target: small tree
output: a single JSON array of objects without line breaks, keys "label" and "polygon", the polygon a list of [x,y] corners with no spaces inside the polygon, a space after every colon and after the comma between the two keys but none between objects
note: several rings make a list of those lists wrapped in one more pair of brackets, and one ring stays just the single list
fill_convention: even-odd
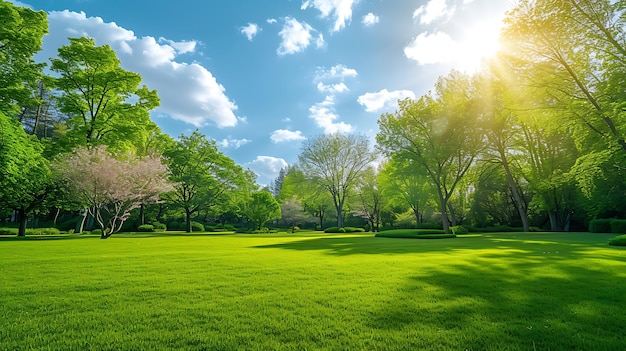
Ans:
[{"label": "small tree", "polygon": [[272,220],[281,218],[281,209],[279,204],[269,191],[258,191],[251,194],[250,200],[246,205],[244,209],[244,214],[248,219],[248,220],[254,224],[255,228],[260,230],[266,223]]},{"label": "small tree", "polygon": [[108,153],[103,145],[92,149],[80,148],[73,153],[67,156],[57,166],[62,174],[67,178],[75,194],[88,209],[102,231],[100,239],[105,239],[121,229],[123,223],[129,216],[131,210],[138,207],[142,204],[156,202],[161,194],[172,189],[172,185],[167,182],[168,170],[159,157],[148,157],[140,158],[127,154],[117,158]]},{"label": "small tree", "polygon": [[305,211],[302,205],[298,199],[294,196],[290,198],[285,200],[281,205],[282,221],[291,227],[291,232],[294,233],[295,231],[295,227],[310,217]]}]

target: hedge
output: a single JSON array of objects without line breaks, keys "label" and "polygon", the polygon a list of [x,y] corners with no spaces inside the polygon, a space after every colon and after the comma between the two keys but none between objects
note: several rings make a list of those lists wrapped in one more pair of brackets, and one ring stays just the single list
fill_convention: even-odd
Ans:
[{"label": "hedge", "polygon": [[594,219],[589,222],[589,232],[592,233],[611,233],[611,223],[612,219]]}]

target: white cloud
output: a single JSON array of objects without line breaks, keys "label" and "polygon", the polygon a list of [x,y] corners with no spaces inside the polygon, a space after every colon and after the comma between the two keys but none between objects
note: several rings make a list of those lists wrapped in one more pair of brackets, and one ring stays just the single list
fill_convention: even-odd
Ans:
[{"label": "white cloud", "polygon": [[445,21],[449,20],[455,11],[455,6],[448,7],[445,0],[430,0],[427,4],[419,7],[413,14],[413,18],[415,19],[419,18],[420,23],[425,24],[429,24],[436,20],[441,19]]},{"label": "white cloud", "polygon": [[324,48],[326,45],[326,41],[325,43],[324,37],[322,33],[320,33],[316,39],[316,48],[319,49]]},{"label": "white cloud", "polygon": [[412,91],[406,90],[402,90],[388,91],[386,88],[376,93],[367,93],[358,97],[357,101],[364,106],[367,112],[375,112],[383,110],[390,111],[397,109],[397,101],[409,97],[407,98],[415,99],[415,95]]},{"label": "white cloud", "polygon": [[249,168],[253,171],[259,176],[265,177],[271,179],[275,179],[278,175],[281,169],[289,165],[287,163],[284,159],[268,156],[257,156],[255,160],[244,165]]},{"label": "white cloud", "polygon": [[310,25],[305,22],[299,22],[294,18],[286,17],[284,26],[279,33],[281,40],[280,46],[277,50],[277,54],[280,55],[294,54],[302,51],[307,48],[310,44],[312,36],[311,32],[315,31]]},{"label": "white cloud", "polygon": [[233,112],[238,108],[225,94],[225,89],[207,69],[198,63],[184,63],[176,60],[178,55],[195,52],[197,42],[193,41],[176,42],[163,38],[158,41],[149,36],[137,37],[134,32],[121,27],[113,22],[104,22],[100,17],[87,17],[84,12],[65,11],[51,11],[48,16],[49,26],[49,34],[44,37],[43,51],[37,56],[45,58],[56,56],[57,47],[68,44],[67,38],[82,35],[93,37],[98,45],[109,44],[117,53],[123,68],[141,74],[144,83],[151,89],[157,89],[162,105],[153,111],[154,115],[167,115],[195,126],[200,127],[213,123],[219,127],[228,127],[237,125],[238,119]]},{"label": "white cloud", "polygon": [[321,13],[321,18],[333,17],[335,21],[332,30],[334,33],[345,27],[346,21],[350,22],[352,15],[352,6],[358,2],[358,0],[305,0],[300,9],[305,10],[310,7],[317,8]]},{"label": "white cloud", "polygon": [[258,33],[261,29],[257,24],[253,23],[248,23],[248,25],[240,28],[240,32],[246,36],[249,41],[252,41],[253,39]]},{"label": "white cloud", "polygon": [[231,148],[238,149],[238,148],[251,142],[251,140],[245,139],[237,139],[231,138],[229,135],[229,137],[217,142],[217,144],[223,148]]},{"label": "white cloud", "polygon": [[362,18],[362,22],[365,26],[369,27],[379,23],[379,17],[376,15],[370,12]]},{"label": "white cloud", "polygon": [[330,134],[339,132],[342,133],[348,133],[353,131],[353,127],[350,125],[343,122],[335,122],[339,117],[336,113],[334,106],[334,96],[327,96],[323,102],[317,103],[309,108],[311,118],[316,122],[317,126],[323,128],[325,134]]},{"label": "white cloud", "polygon": [[336,84],[331,84],[327,85],[321,82],[318,82],[317,87],[317,89],[321,92],[325,93],[334,94],[344,92],[349,90],[345,83],[341,82]]},{"label": "white cloud", "polygon": [[281,129],[277,130],[275,130],[272,134],[270,138],[271,138],[272,142],[276,143],[301,140],[307,139],[302,135],[302,132],[298,130],[299,131],[292,131]]},{"label": "white cloud", "polygon": [[161,37],[160,37],[158,42],[161,43],[165,43],[170,46],[174,48],[176,50],[177,54],[183,54],[196,52],[195,51],[197,45],[197,42],[192,40],[193,41],[183,41],[177,42]]},{"label": "white cloud", "polygon": [[456,59],[459,52],[459,44],[451,38],[448,34],[441,32],[437,32],[433,34],[421,33],[408,46],[404,48],[404,53],[407,58],[417,61],[420,64],[428,64],[444,62],[450,62]]},{"label": "white cloud", "polygon": [[339,64],[332,67],[328,70],[322,68],[318,68],[317,73],[316,71],[315,81],[319,81],[331,79],[337,79],[342,80],[348,77],[355,77],[359,74],[355,69],[349,68],[344,65]]},{"label": "white cloud", "polygon": [[278,21],[274,18],[269,18],[265,21],[269,24],[273,24],[277,22]]}]

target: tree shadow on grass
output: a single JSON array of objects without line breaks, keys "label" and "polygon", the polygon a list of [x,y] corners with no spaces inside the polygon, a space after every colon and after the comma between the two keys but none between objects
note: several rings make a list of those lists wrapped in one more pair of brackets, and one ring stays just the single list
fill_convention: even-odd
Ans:
[{"label": "tree shadow on grass", "polygon": [[[489,258],[479,257],[460,265],[433,267],[413,275],[383,303],[379,304],[380,309],[371,311],[368,321],[371,327],[381,330],[410,332],[416,330],[429,330],[439,334],[449,345],[437,345],[435,339],[431,340],[431,348],[477,350],[626,350],[626,315],[622,312],[626,302],[626,285],[621,283],[624,279],[623,270],[626,266],[623,257],[613,262],[623,267],[604,266],[610,269],[598,269],[591,266],[596,254],[580,249],[577,257],[559,260],[545,255],[541,260],[529,259],[519,253],[507,253]],[[589,259],[589,268],[584,262]]]},{"label": "tree shadow on grass", "polygon": [[588,236],[584,234],[564,234],[560,233],[538,234],[528,233],[518,234],[500,233],[477,236],[458,236],[457,238],[439,239],[385,238],[379,238],[372,236],[360,236],[318,237],[301,240],[293,240],[275,244],[254,246],[256,248],[267,248],[303,251],[322,251],[328,255],[344,256],[356,254],[403,254],[437,252],[453,252],[459,250],[493,249],[510,250],[522,250],[528,255],[542,256],[548,253],[560,252],[573,255],[579,249],[591,246],[606,247],[606,237]]}]

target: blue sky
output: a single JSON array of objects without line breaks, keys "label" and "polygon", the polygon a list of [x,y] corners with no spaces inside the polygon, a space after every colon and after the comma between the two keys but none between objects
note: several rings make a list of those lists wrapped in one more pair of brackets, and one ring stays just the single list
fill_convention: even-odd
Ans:
[{"label": "blue sky", "polygon": [[95,38],[97,45],[109,44],[117,53],[125,69],[140,73],[148,87],[159,92],[161,106],[152,113],[153,120],[167,133],[175,137],[197,130],[216,140],[221,150],[239,164],[256,172],[259,184],[268,184],[283,166],[297,162],[302,140],[327,133],[349,132],[367,135],[374,142],[379,114],[394,111],[397,99],[421,96],[432,88],[437,77],[447,74],[452,68],[472,72],[480,61],[480,57],[493,51],[504,13],[511,6],[509,1],[497,0],[185,0],[175,1],[119,0],[28,0],[16,3],[47,12],[51,33],[44,38],[44,48],[36,57],[43,62],[56,55],[57,48],[68,43],[67,38],[84,35]]}]

